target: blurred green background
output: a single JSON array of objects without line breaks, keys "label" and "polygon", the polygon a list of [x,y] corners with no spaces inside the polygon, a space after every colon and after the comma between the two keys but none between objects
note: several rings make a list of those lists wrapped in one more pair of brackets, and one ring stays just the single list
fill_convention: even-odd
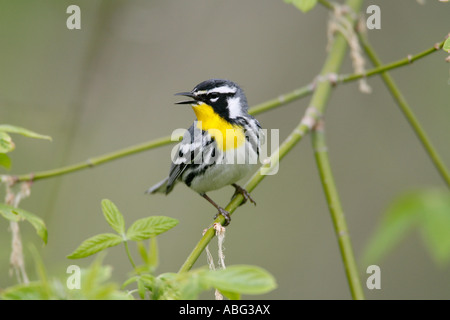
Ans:
[{"label": "blurred green background", "polygon": [[[251,106],[309,83],[319,72],[326,57],[328,11],[319,5],[306,15],[281,0],[174,1],[124,0],[119,1],[95,0],[0,0],[0,122],[21,126],[53,137],[52,143],[13,136],[17,147],[10,155],[14,164],[10,173],[19,174],[55,168],[169,134],[176,128],[187,128],[195,117],[190,107],[174,106],[174,93],[191,89],[199,82],[213,77],[226,78],[237,82],[244,88]],[[166,215],[180,220],[179,225],[159,238],[160,262],[158,273],[178,270],[215,214],[210,204],[183,185],[177,186],[169,197],[144,195],[144,191],[168,174],[171,145],[121,159],[92,169],[34,183],[31,197],[21,202],[21,207],[41,216],[48,226],[48,245],[44,247],[32,228],[23,223],[21,229],[29,274],[35,279],[28,243],[36,243],[50,275],[64,276],[68,264],[88,266],[93,258],[74,261],[65,259],[83,240],[95,234],[110,231],[100,209],[100,199],[109,198],[120,208],[129,226],[136,219],[151,215]],[[246,205],[238,209],[226,234],[225,246],[226,264],[253,264],[264,268],[275,276],[279,287],[267,295],[243,298],[284,299],[348,299],[350,295],[334,232],[309,142],[308,136],[284,159],[277,174],[266,178],[251,194],[259,205]],[[329,150],[336,181],[342,200],[356,256],[360,257],[389,202],[402,191],[425,186],[445,186],[422,147],[379,78],[369,78],[373,94],[360,94],[356,82],[337,87],[332,96],[326,116]],[[381,7],[381,30],[369,31],[369,38],[383,61],[390,62],[421,51],[442,40],[449,30],[450,4],[431,0],[422,5],[415,1],[385,1],[366,1],[363,8],[375,3]],[[381,290],[366,290],[367,299],[450,299],[450,271],[448,266],[436,266],[416,231],[381,262]],[[409,66],[391,72],[446,164],[450,166],[449,129],[449,65],[444,62],[445,52],[439,52]],[[284,139],[299,121],[308,103],[308,98],[257,116],[264,128],[280,130],[280,140]],[[7,221],[0,219],[0,289],[15,284],[15,278],[9,276],[10,234]],[[105,263],[114,265],[114,281],[124,281],[131,268],[122,247],[108,249]],[[71,3],[81,7],[81,30],[68,30],[66,9]],[[209,195],[224,206],[234,191],[228,187]],[[341,72],[352,73],[351,64],[348,58]],[[367,266],[360,265],[361,277],[365,285]],[[203,254],[195,266],[205,265],[207,257]],[[210,245],[215,256],[216,240]]]}]

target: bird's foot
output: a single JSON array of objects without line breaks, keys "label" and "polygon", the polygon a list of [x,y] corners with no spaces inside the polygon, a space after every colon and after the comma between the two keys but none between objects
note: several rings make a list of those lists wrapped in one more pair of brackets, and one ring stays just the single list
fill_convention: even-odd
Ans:
[{"label": "bird's foot", "polygon": [[248,201],[246,200],[248,200],[255,205],[256,205],[256,203],[252,198],[249,192],[240,186],[236,184],[232,184],[232,185],[235,189],[235,193],[232,197],[233,200],[236,196],[236,195],[241,194],[244,198],[243,202],[240,204],[242,205]]},{"label": "bird's foot", "polygon": [[224,227],[229,225],[231,221],[231,217],[229,212],[224,209],[220,207],[218,207],[218,212],[215,216],[214,219],[215,219],[220,215],[222,215],[225,219],[225,221],[223,225]]}]

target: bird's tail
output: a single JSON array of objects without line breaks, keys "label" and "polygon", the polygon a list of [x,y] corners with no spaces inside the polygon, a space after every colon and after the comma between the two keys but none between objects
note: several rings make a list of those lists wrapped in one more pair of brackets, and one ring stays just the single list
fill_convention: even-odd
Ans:
[{"label": "bird's tail", "polygon": [[163,193],[167,194],[167,184],[169,179],[168,177],[151,187],[145,192],[146,194]]}]

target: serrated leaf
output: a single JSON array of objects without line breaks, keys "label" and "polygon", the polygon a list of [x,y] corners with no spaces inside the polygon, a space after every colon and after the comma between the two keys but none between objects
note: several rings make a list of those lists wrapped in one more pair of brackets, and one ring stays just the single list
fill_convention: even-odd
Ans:
[{"label": "serrated leaf", "polygon": [[39,237],[47,244],[47,239],[48,235],[46,227],[44,221],[39,217],[34,214],[22,209],[13,207],[0,202],[0,215],[7,219],[11,221],[19,221],[22,219],[28,221],[34,228]]},{"label": "serrated leaf", "polygon": [[0,151],[1,153],[5,153],[13,151],[15,147],[14,143],[12,141],[11,137],[5,132],[0,131]]},{"label": "serrated leaf", "polygon": [[115,205],[114,203],[107,199],[103,199],[101,203],[103,213],[106,220],[111,227],[122,236],[125,232],[125,225],[123,216]]},{"label": "serrated leaf", "polygon": [[448,37],[444,43],[443,48],[444,52],[445,51],[449,53],[450,53],[450,36],[449,39]]},{"label": "serrated leaf", "polygon": [[150,216],[152,217],[143,218],[138,220],[133,223],[127,231],[126,235],[127,239],[138,241],[146,239],[160,234],[172,228],[178,224],[178,220],[169,217],[163,216]]},{"label": "serrated leaf", "polygon": [[228,293],[235,292],[233,293],[250,294],[261,294],[266,293],[276,288],[276,282],[272,275],[265,270],[259,267],[247,265],[236,265],[226,268],[228,269],[217,270],[213,271],[209,270],[201,274],[201,281],[205,284],[207,284],[221,291]]},{"label": "serrated leaf", "polygon": [[113,246],[120,244],[124,239],[118,235],[109,233],[103,233],[105,234],[100,234],[92,237],[84,241],[74,252],[70,254],[67,258],[72,259],[77,259],[86,257]]},{"label": "serrated leaf", "polygon": [[303,12],[305,13],[309,11],[314,8],[317,3],[317,0],[284,0],[285,2],[293,5]]},{"label": "serrated leaf", "polygon": [[20,134],[27,137],[39,139],[43,139],[50,140],[51,142],[52,138],[51,137],[46,135],[42,135],[27,129],[21,127],[5,124],[1,125],[0,126],[0,131],[12,133]]},{"label": "serrated leaf", "polygon": [[430,189],[426,189],[408,192],[397,197],[388,208],[379,226],[370,240],[365,250],[362,261],[365,266],[379,261],[397,245],[407,234],[407,233],[415,228],[419,230],[429,251],[437,263],[444,263],[450,261],[450,194],[448,190]]},{"label": "serrated leaf", "polygon": [[7,154],[3,153],[0,153],[0,166],[1,166],[8,170],[11,169],[11,161]]}]

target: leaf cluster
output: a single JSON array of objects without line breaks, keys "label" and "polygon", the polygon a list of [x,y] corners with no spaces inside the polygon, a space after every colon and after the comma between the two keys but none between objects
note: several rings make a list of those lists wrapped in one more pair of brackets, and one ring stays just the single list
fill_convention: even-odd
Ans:
[{"label": "leaf cluster", "polygon": [[[152,216],[135,221],[127,230],[123,216],[115,204],[106,198],[102,202],[102,210],[106,221],[116,233],[104,233],[96,235],[82,242],[80,246],[67,257],[73,259],[80,259],[94,254],[113,246],[123,243],[129,259],[134,269],[134,275],[124,282],[123,288],[135,283],[138,288],[130,291],[132,293],[137,292],[140,298],[161,299],[196,299],[201,292],[215,288],[231,299],[239,299],[242,294],[261,294],[273,290],[276,286],[275,280],[268,272],[261,268],[247,265],[237,265],[221,270],[210,270],[203,268],[180,273],[165,273],[155,276],[154,272],[158,264],[158,251],[156,243],[156,237],[172,228],[178,224],[178,220],[164,216]],[[136,242],[139,253],[143,262],[142,266],[136,266],[128,248],[128,241]],[[148,250],[143,243],[142,240],[150,240]]]}]

